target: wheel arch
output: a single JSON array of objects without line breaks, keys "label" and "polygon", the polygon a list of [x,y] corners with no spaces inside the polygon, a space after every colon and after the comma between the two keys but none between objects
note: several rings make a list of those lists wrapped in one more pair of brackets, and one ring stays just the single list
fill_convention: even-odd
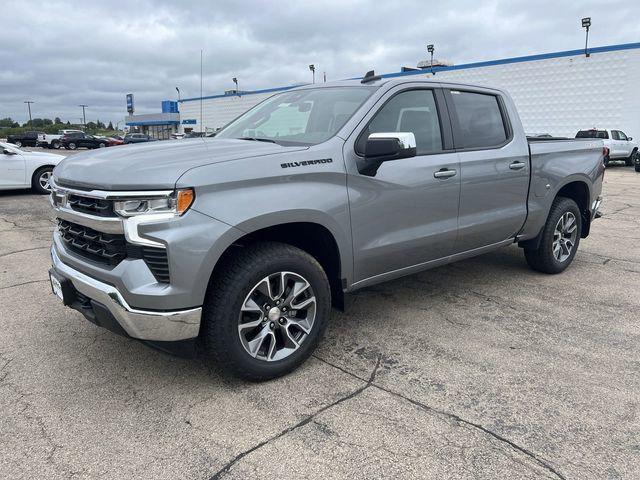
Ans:
[{"label": "wheel arch", "polygon": [[240,225],[236,227],[244,233],[226,247],[215,263],[210,279],[215,278],[217,270],[224,264],[224,260],[238,250],[254,243],[267,241],[278,242],[294,246],[308,253],[318,261],[325,271],[330,282],[333,306],[344,311],[344,289],[350,272],[345,272],[345,256],[341,252],[339,241],[333,231],[325,225],[311,220],[301,220],[296,221],[274,222],[267,224],[260,222],[254,223],[255,228],[248,231]]}]

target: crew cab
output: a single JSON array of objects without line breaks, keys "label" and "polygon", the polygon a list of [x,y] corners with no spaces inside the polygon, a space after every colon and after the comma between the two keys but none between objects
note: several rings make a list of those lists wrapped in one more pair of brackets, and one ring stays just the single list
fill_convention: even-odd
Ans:
[{"label": "crew cab", "polygon": [[49,181],[54,167],[61,162],[64,156],[43,152],[31,152],[23,150],[12,144],[0,142],[0,190],[31,188],[37,193],[46,194],[50,193],[50,186]]},{"label": "crew cab", "polygon": [[608,165],[610,160],[624,160],[626,166],[632,166],[634,163],[634,159],[638,152],[638,144],[632,137],[628,137],[625,133],[620,130],[600,129],[593,128],[591,129],[581,130],[576,134],[576,138],[594,138],[601,139],[609,152],[604,159],[605,165]]},{"label": "crew cab", "polygon": [[312,354],[328,324],[331,306],[343,308],[344,295],[368,286],[516,244],[522,247],[527,264],[536,271],[552,274],[563,272],[573,261],[581,240],[588,236],[601,202],[604,148],[601,139],[527,139],[510,95],[497,89],[417,79],[382,79],[370,71],[363,79],[299,87],[270,97],[223,128],[215,137],[192,141],[173,141],[87,153],[67,158],[54,170],[52,204],[59,222],[53,236],[51,279],[52,291],[66,304],[100,326],[167,350],[199,348],[228,372],[253,380],[273,378],[293,370]]},{"label": "crew cab", "polygon": [[33,147],[37,146],[39,136],[43,132],[32,131],[28,131],[20,134],[10,135],[7,138],[7,142],[15,145],[19,148],[24,146]]},{"label": "crew cab", "polygon": [[60,140],[60,145],[69,150],[75,150],[78,148],[86,148],[91,149],[100,148],[104,148],[110,145],[109,141],[103,137],[97,137],[80,132],[74,132],[72,133],[68,133],[62,136]]},{"label": "crew cab", "polygon": [[58,149],[62,146],[61,144],[61,140],[64,135],[79,133],[81,134],[85,132],[80,130],[68,129],[59,130],[57,134],[47,134],[43,133],[38,136],[38,146],[42,146],[47,148]]}]

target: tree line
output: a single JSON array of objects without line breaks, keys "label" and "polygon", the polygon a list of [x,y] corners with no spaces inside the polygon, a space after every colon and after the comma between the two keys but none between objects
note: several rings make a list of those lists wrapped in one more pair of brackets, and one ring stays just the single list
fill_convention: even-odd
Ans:
[{"label": "tree line", "polygon": [[35,118],[20,125],[20,124],[9,117],[0,119],[0,135],[4,136],[22,133],[26,131],[36,130],[47,133],[54,134],[61,129],[80,129],[90,133],[94,133],[100,131],[115,131],[114,127],[111,121],[107,124],[99,120],[88,122],[83,129],[81,124],[72,124],[70,121],[64,122],[57,116],[52,120],[48,118]]}]

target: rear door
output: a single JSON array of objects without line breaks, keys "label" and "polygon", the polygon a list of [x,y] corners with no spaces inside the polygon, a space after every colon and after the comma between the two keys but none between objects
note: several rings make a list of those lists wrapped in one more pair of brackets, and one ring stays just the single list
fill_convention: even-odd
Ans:
[{"label": "rear door", "polygon": [[[445,92],[453,129],[454,144],[459,156],[461,175],[461,187],[458,232],[455,251],[459,253],[498,243],[514,237],[521,228],[526,218],[530,169],[528,145],[515,111],[509,112],[504,98],[497,92],[464,87],[466,89],[449,89]],[[513,124],[520,129],[515,133],[509,115],[515,116]]]},{"label": "rear door", "polygon": [[628,158],[631,154],[633,149],[633,144],[629,140],[626,134],[621,131],[617,131],[618,133],[620,144],[621,155]]},{"label": "rear door", "polygon": [[[456,236],[460,184],[458,155],[453,151],[450,125],[442,91],[437,88],[404,85],[393,88],[382,97],[345,144],[345,156],[349,170],[347,180],[352,226],[355,278],[357,282],[404,269],[448,256],[452,251]],[[364,174],[357,170],[357,164],[362,159],[367,138],[371,133],[410,132],[416,136],[417,156],[382,163],[376,172]]]}]

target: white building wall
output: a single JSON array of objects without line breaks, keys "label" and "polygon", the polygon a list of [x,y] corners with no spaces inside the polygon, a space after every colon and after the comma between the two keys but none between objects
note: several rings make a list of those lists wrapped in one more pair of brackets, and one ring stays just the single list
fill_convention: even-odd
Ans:
[{"label": "white building wall", "polygon": [[612,52],[594,53],[588,58],[583,55],[548,59],[440,72],[436,73],[436,79],[497,87],[508,91],[514,99],[526,132],[530,134],[549,133],[553,135],[573,137],[578,130],[593,127],[620,129],[635,138],[640,138],[640,48]]},{"label": "white building wall", "polygon": [[[620,129],[630,136],[640,139],[640,47],[631,49],[591,53],[589,58],[579,55],[525,61],[437,72],[435,79],[496,87],[508,91],[514,99],[526,132],[530,134],[548,133],[557,136],[573,137],[578,130],[592,127]],[[217,129],[256,104],[274,94],[274,92],[204,99],[204,126],[210,129]],[[200,131],[200,100],[180,102],[180,119],[197,119],[198,125],[182,125]],[[431,77],[430,72],[415,77]]]},{"label": "white building wall", "polygon": [[[214,131],[223,126],[263,100],[274,94],[274,92],[264,93],[239,95],[230,95],[222,97],[212,98],[204,98],[202,103],[203,109],[203,113],[202,118],[205,129],[209,131]],[[201,131],[200,103],[199,99],[179,102],[179,107],[181,122],[192,119],[196,120],[196,124],[182,124],[182,128],[193,128],[194,131]]]}]

